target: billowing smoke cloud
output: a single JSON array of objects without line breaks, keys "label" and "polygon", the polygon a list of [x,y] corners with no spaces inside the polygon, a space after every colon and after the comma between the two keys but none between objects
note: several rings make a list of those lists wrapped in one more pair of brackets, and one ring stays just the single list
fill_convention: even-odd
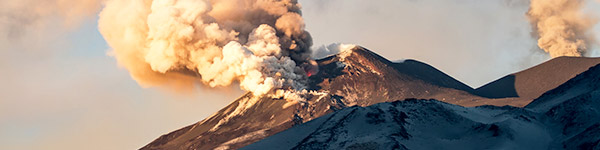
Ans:
[{"label": "billowing smoke cloud", "polygon": [[595,20],[583,14],[581,10],[585,0],[531,0],[530,8],[527,15],[533,27],[535,32],[539,38],[538,41],[538,46],[545,51],[549,53],[551,57],[568,56],[583,56],[591,45],[595,42],[594,37],[588,33],[596,22]]},{"label": "billowing smoke cloud", "polygon": [[304,89],[307,77],[305,69],[314,68],[314,61],[310,60],[312,40],[308,32],[304,30],[305,26],[300,11],[301,6],[294,0],[143,0],[139,1],[127,0],[109,0],[100,14],[99,25],[99,30],[113,50],[113,54],[121,65],[128,69],[134,79],[143,86],[164,86],[181,89],[193,88],[196,83],[202,83],[211,87],[224,87],[238,82],[242,90],[251,91],[256,96],[267,94],[274,97],[283,97],[289,99],[299,99],[298,91]]}]

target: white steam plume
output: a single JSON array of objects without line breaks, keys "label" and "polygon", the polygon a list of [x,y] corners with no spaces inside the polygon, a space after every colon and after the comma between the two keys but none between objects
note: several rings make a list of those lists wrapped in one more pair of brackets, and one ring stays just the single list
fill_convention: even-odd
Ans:
[{"label": "white steam plume", "polygon": [[538,46],[545,51],[549,53],[551,57],[568,56],[583,56],[587,51],[591,44],[594,44],[595,40],[593,36],[589,33],[597,21],[582,13],[582,7],[585,1],[586,0],[531,0],[530,8],[527,15],[533,27],[537,37],[539,37],[538,42]]},{"label": "white steam plume", "polygon": [[121,65],[128,69],[134,79],[143,86],[166,86],[178,88],[191,88],[196,83],[200,82],[211,87],[229,86],[234,83],[239,83],[241,88],[258,96],[267,94],[274,97],[283,97],[298,99],[297,91],[304,89],[307,77],[305,68],[314,68],[314,61],[310,59],[310,52],[309,48],[312,44],[312,40],[308,32],[304,30],[304,23],[300,13],[300,6],[296,0],[109,0],[100,14],[99,27],[101,33],[113,50],[113,54]]},{"label": "white steam plume", "polygon": [[320,59],[334,55],[342,53],[346,53],[355,47],[357,46],[352,44],[333,43],[326,46],[324,45],[321,46],[313,52],[311,57],[315,59]]}]

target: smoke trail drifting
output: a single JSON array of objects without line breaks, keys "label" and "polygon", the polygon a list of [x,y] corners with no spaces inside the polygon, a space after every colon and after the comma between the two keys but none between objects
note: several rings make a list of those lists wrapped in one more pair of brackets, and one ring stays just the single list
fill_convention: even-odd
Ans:
[{"label": "smoke trail drifting", "polygon": [[[54,30],[68,29],[78,26],[80,22],[95,15],[101,9],[101,0],[79,0],[75,1],[65,0],[4,0],[0,2],[0,40],[9,40],[13,42],[16,40],[27,40],[30,45],[38,45],[31,43],[33,37],[28,34],[39,35],[41,31],[37,30],[48,30],[44,28],[54,28]],[[14,46],[14,43],[2,45],[5,46],[10,45]],[[59,25],[57,26],[51,26],[52,25]]]},{"label": "smoke trail drifting", "polygon": [[546,52],[550,53],[551,57],[568,56],[581,56],[585,54],[589,47],[594,41],[594,37],[588,33],[592,28],[596,21],[581,13],[581,9],[585,0],[531,0],[530,8],[527,15],[538,37],[538,46]]},{"label": "smoke trail drifting", "polygon": [[301,6],[294,0],[142,0],[138,1],[126,0],[108,0],[100,15],[99,28],[101,33],[112,48],[115,56],[120,64],[128,69],[134,79],[144,86],[167,86],[179,88],[186,88],[193,87],[194,83],[201,82],[211,87],[228,86],[237,82],[243,90],[252,91],[254,95],[275,94],[283,96],[299,97],[292,91],[303,90],[307,79],[305,68],[312,68],[310,64],[315,62],[309,59],[312,40],[308,32],[304,30],[304,23],[300,11]]}]

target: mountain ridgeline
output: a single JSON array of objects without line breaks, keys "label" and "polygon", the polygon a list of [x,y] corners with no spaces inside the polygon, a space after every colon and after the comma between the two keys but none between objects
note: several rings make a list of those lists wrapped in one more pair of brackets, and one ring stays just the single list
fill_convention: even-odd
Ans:
[{"label": "mountain ridgeline", "polygon": [[[476,89],[472,88],[431,66],[415,60],[406,60],[402,62],[392,62],[362,47],[356,47],[336,55],[317,60],[321,72],[309,77],[309,90],[313,90],[305,103],[291,102],[285,100],[254,96],[250,93],[245,94],[211,116],[197,123],[162,136],[140,149],[145,150],[240,149],[341,149],[432,149],[452,147],[470,149],[490,148],[494,149],[511,148],[522,146],[533,148],[569,148],[596,144],[600,136],[598,120],[589,117],[599,118],[597,86],[600,71],[587,70],[600,63],[600,58],[585,58],[563,57],[554,59],[532,68],[505,77]],[[481,144],[470,147],[459,147],[464,144],[476,143],[474,139],[481,140]],[[427,140],[439,141],[440,145],[426,145]],[[548,122],[562,126],[549,126]],[[592,102],[595,106],[586,106]],[[524,124],[527,128],[516,125]],[[544,143],[536,145],[531,142]]]}]

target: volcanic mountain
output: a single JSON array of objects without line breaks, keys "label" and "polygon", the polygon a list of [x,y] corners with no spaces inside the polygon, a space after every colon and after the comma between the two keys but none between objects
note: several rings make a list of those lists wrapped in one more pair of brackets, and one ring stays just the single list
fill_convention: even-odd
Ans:
[{"label": "volcanic mountain", "polygon": [[491,105],[472,107],[464,107],[434,100],[421,100],[413,99],[404,101],[386,102],[364,107],[355,106],[346,108],[294,127],[241,149],[393,149],[591,149],[600,149],[600,83],[600,65],[597,65],[556,88],[545,93],[524,108],[509,106],[500,107]]},{"label": "volcanic mountain", "polygon": [[[428,103],[434,103],[440,107],[465,107],[485,105],[502,105],[513,104],[514,100],[519,100],[519,104],[524,102],[529,103],[533,99],[497,98],[511,96],[491,96],[480,90],[476,90],[424,63],[412,60],[394,63],[362,47],[356,47],[317,61],[321,71],[309,77],[309,96],[306,102],[299,102],[263,97],[257,97],[248,92],[213,115],[197,123],[162,136],[140,149],[147,150],[164,149],[237,149],[248,145],[285,130],[331,113],[370,106],[379,103],[385,103],[380,105],[390,105],[383,102],[406,103],[393,101],[409,99],[437,99]],[[565,73],[575,77],[578,71]],[[508,86],[499,86],[499,90]]]}]

